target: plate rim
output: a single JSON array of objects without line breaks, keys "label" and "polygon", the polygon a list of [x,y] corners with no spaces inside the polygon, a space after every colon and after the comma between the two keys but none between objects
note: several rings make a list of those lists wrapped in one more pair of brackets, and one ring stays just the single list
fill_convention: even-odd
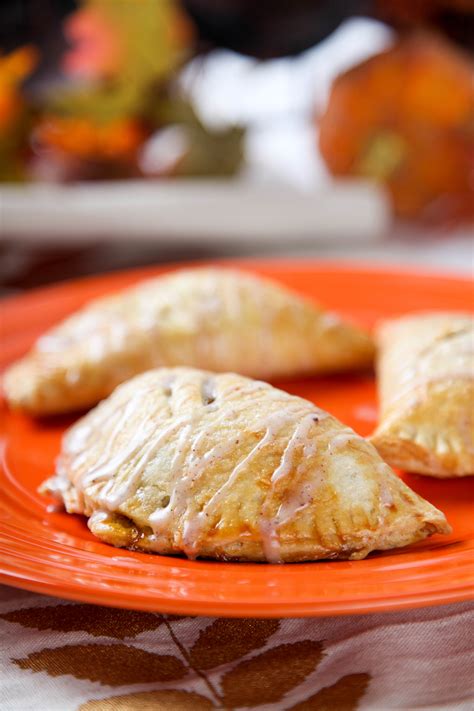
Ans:
[{"label": "plate rim", "polygon": [[0,584],[69,601],[121,609],[158,613],[208,617],[220,617],[240,619],[250,618],[283,619],[330,617],[341,617],[355,615],[390,613],[469,602],[474,601],[472,585],[468,585],[449,594],[441,592],[437,595],[424,596],[422,600],[419,595],[398,596],[397,600],[390,601],[386,599],[341,607],[340,603],[309,603],[305,605],[293,603],[286,604],[278,602],[278,610],[271,607],[265,607],[265,602],[260,605],[248,604],[245,610],[235,610],[229,605],[212,602],[208,605],[187,602],[185,606],[174,605],[160,598],[158,606],[150,603],[139,604],[136,598],[131,597],[121,600],[99,599],[98,594],[78,593],[62,590],[51,584],[10,575],[4,571],[0,571]]},{"label": "plate rim", "polygon": [[2,307],[9,308],[16,303],[26,303],[37,295],[44,296],[62,289],[77,286],[98,284],[105,281],[112,283],[128,275],[140,278],[141,274],[157,275],[181,269],[203,268],[212,266],[234,268],[265,269],[276,267],[309,271],[313,269],[323,269],[329,272],[374,273],[396,277],[407,275],[438,281],[472,283],[472,278],[469,274],[451,271],[446,272],[439,268],[419,267],[413,264],[393,263],[383,261],[369,260],[331,259],[276,256],[269,257],[257,256],[255,257],[227,257],[212,259],[198,259],[158,263],[73,277],[29,289],[22,293],[3,296],[0,300]]}]

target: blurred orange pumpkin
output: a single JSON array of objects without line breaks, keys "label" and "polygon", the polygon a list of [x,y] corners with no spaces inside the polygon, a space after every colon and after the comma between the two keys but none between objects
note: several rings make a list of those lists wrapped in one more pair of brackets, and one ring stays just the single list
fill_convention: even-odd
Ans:
[{"label": "blurred orange pumpkin", "polygon": [[371,178],[385,184],[391,196],[395,213],[404,218],[415,218],[432,223],[471,220],[474,216],[474,97],[473,66],[471,58],[439,38],[429,35],[414,35],[398,41],[391,49],[373,57],[338,77],[333,85],[326,111],[319,121],[319,144],[322,155],[332,174],[342,176],[353,175]]}]

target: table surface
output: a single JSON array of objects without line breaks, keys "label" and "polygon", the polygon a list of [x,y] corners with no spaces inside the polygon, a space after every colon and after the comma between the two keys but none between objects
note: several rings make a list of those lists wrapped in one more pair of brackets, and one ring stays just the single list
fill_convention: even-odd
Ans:
[{"label": "table surface", "polygon": [[[282,709],[302,711],[368,709],[375,711],[421,708],[436,711],[465,711],[472,710],[474,657],[472,629],[474,603],[465,603],[404,612],[317,619],[249,620],[179,617],[110,609],[59,600],[2,586],[0,590],[0,651],[1,658],[0,687],[4,711],[149,711],[153,709],[186,710],[257,708],[266,711]],[[220,249],[200,251],[134,245],[114,250],[110,244],[52,248],[4,242],[1,248],[0,282],[3,293],[8,295],[55,280],[146,263],[184,258],[222,256]],[[403,264],[472,275],[473,237],[468,231],[441,239],[412,240],[403,234],[383,244],[348,248],[295,246],[279,252],[278,256],[313,256]]]}]

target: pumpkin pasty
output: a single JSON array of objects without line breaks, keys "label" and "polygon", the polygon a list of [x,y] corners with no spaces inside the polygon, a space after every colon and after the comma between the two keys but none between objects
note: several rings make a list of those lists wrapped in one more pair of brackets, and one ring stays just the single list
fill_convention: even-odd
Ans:
[{"label": "pumpkin pasty", "polygon": [[428,313],[414,315],[386,322],[379,330],[380,359],[378,367],[379,395],[381,410],[380,423],[371,440],[388,464],[407,470],[438,477],[453,477],[474,474],[474,319],[469,314],[455,313]]},{"label": "pumpkin pasty", "polygon": [[233,374],[216,374],[192,369],[177,368],[149,371],[118,387],[114,393],[71,428],[65,437],[55,477],[46,482],[42,488],[64,502],[67,511],[88,515],[90,529],[99,539],[114,545],[165,554],[184,554],[190,557],[278,562],[313,560],[322,558],[359,559],[374,551],[404,546],[437,532],[446,534],[450,529],[443,514],[408,488],[381,459],[372,445],[311,403],[262,383]]},{"label": "pumpkin pasty", "polygon": [[236,271],[215,268],[186,270],[148,281],[115,295],[95,301],[40,338],[29,355],[8,370],[4,379],[4,389],[10,404],[36,414],[60,413],[91,406],[110,394],[118,384],[137,374],[155,367],[186,365],[220,372],[233,371],[254,377],[269,378],[338,371],[367,367],[373,362],[374,346],[368,335],[360,329],[321,309],[309,301],[268,280]]}]

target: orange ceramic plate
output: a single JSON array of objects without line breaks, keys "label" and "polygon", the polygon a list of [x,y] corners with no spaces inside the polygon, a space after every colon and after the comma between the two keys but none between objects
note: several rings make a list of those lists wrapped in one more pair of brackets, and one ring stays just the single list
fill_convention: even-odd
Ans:
[{"label": "orange ceramic plate", "polygon": [[[370,612],[462,601],[472,596],[472,574],[474,523],[471,506],[472,480],[443,481],[411,475],[402,475],[412,488],[445,512],[454,530],[449,537],[437,536],[405,549],[374,555],[363,561],[290,564],[279,566],[198,561],[118,550],[96,540],[89,531],[84,518],[50,510],[46,499],[37,494],[37,486],[52,472],[62,433],[74,418],[53,419],[39,422],[4,409],[5,431],[0,493],[0,579],[5,583],[66,598],[120,607],[177,613],[237,616],[302,616]],[[306,262],[245,262],[240,265],[269,276],[369,326],[379,318],[418,309],[464,309],[471,301],[471,285],[467,280],[405,272]],[[58,285],[6,301],[3,305],[2,366],[21,356],[41,332],[93,297],[127,286],[138,280],[166,270],[157,268],[104,276]],[[316,402],[364,435],[372,431],[376,417],[375,381],[370,375],[280,382],[276,385]]]}]

